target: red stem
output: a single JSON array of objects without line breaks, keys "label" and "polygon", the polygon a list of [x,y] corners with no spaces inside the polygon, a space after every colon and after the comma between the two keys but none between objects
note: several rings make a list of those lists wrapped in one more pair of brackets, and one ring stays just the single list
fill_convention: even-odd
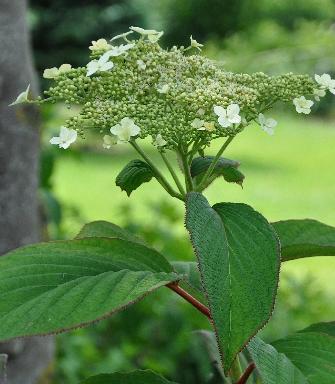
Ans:
[{"label": "red stem", "polygon": [[179,283],[171,283],[166,286],[175,292],[191,304],[202,313],[210,319],[211,319],[211,315],[209,309],[203,304],[186,291],[177,284]]},{"label": "red stem", "polygon": [[[167,284],[167,287],[174,291],[188,302],[191,304],[202,313],[211,320],[211,317],[210,310],[203,304],[182,288],[177,283],[173,283]],[[246,369],[242,376],[241,376],[236,384],[245,384],[252,373],[253,371],[256,367],[254,363],[251,363]]]},{"label": "red stem", "polygon": [[256,367],[254,363],[251,363],[246,369],[245,371],[236,384],[245,384],[252,373],[253,371]]}]

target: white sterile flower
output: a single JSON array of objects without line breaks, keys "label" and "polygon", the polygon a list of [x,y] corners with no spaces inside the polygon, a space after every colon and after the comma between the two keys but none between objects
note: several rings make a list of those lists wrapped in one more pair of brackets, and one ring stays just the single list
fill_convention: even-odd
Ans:
[{"label": "white sterile flower", "polygon": [[73,129],[68,129],[67,127],[63,126],[60,128],[60,132],[59,136],[58,136],[51,138],[50,143],[54,145],[58,145],[59,147],[60,148],[67,149],[70,145],[76,141],[77,137],[77,131]]},{"label": "white sterile flower", "polygon": [[163,138],[161,134],[158,134],[153,142],[153,144],[157,147],[162,147],[166,145],[167,143],[167,141],[163,139]]},{"label": "white sterile flower", "polygon": [[317,83],[321,85],[324,89],[328,89],[331,93],[335,94],[335,79],[332,79],[330,75],[325,73],[326,74],[319,75],[315,74],[315,79]]},{"label": "white sterile flower", "polygon": [[314,103],[313,101],[307,99],[303,96],[300,96],[300,97],[293,99],[293,103],[295,106],[297,112],[300,113],[308,114],[311,112],[311,108]]},{"label": "white sterile flower", "polygon": [[239,124],[241,121],[241,116],[239,115],[240,109],[238,104],[230,104],[226,109],[221,106],[214,106],[214,111],[215,113],[218,117],[218,121],[221,126],[225,128],[230,126],[233,124]]},{"label": "white sterile flower", "polygon": [[164,33],[163,31],[149,30],[148,30],[138,27],[131,26],[130,29],[131,30],[136,32],[142,35],[143,36],[147,36],[148,40],[153,43],[157,42],[159,39]]},{"label": "white sterile flower", "polygon": [[136,62],[138,66],[138,69],[143,70],[147,69],[146,68],[146,65],[143,60],[137,60]]},{"label": "white sterile flower", "polygon": [[108,149],[110,149],[112,145],[118,144],[117,143],[118,139],[117,136],[113,135],[114,136],[108,135],[104,135],[103,140],[103,148]]},{"label": "white sterile flower", "polygon": [[127,40],[126,37],[127,35],[128,37],[128,35],[133,33],[133,31],[129,31],[115,36],[109,41],[112,41],[123,38],[123,39]]},{"label": "white sterile flower", "polygon": [[87,72],[86,76],[90,76],[98,71],[107,71],[113,68],[114,65],[113,62],[109,61],[109,56],[102,55],[99,59],[100,60],[94,60],[90,61],[87,65]]},{"label": "white sterile flower", "polygon": [[128,142],[131,138],[133,136],[137,136],[140,132],[140,127],[136,125],[134,121],[130,118],[128,117],[124,117],[120,122],[120,123],[110,128],[110,132],[118,137],[118,142],[121,143]]},{"label": "white sterile flower", "polygon": [[258,121],[262,129],[270,135],[273,135],[274,133],[274,129],[277,125],[277,121],[272,118],[267,118],[263,115],[265,114],[260,113],[258,117]]},{"label": "white sterile flower", "polygon": [[167,93],[170,87],[168,84],[163,84],[159,86],[157,86],[157,91],[162,94],[163,94]]},{"label": "white sterile flower", "polygon": [[8,105],[10,106],[27,102],[28,101],[28,97],[30,89],[30,84],[29,84],[25,91],[21,92],[17,97],[15,101]]},{"label": "white sterile flower", "polygon": [[134,47],[134,44],[127,44],[125,45],[121,44],[121,45],[113,47],[102,55],[101,58],[108,59],[111,57],[115,57],[120,55],[124,53],[133,47]]},{"label": "white sterile flower", "polygon": [[205,130],[205,129],[204,125],[205,121],[198,118],[196,118],[192,121],[191,126],[194,128],[200,130]]},{"label": "white sterile flower", "polygon": [[96,41],[92,41],[92,45],[88,47],[91,51],[102,50],[107,50],[111,48],[111,46],[107,41],[106,39],[101,38]]},{"label": "white sterile flower", "polygon": [[314,95],[314,97],[316,101],[320,101],[320,98],[325,96],[326,95],[326,91],[323,89],[314,89],[313,93]]},{"label": "white sterile flower", "polygon": [[72,68],[73,67],[69,64],[63,64],[58,68],[54,67],[45,69],[43,73],[43,77],[47,79],[51,79],[55,78],[64,73],[69,72]]},{"label": "white sterile flower", "polygon": [[197,50],[201,51],[201,49],[203,46],[203,44],[198,43],[197,40],[193,39],[192,34],[190,37],[191,45],[191,47],[194,48],[199,49]]}]

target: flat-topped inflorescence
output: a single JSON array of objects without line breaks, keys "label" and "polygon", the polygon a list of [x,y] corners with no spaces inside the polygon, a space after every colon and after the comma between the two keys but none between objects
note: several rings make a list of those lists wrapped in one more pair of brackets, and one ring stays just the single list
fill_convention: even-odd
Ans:
[{"label": "flat-topped inflorescence", "polygon": [[[274,78],[263,73],[247,74],[236,74],[226,71],[221,64],[199,55],[202,45],[192,38],[190,47],[173,47],[167,50],[162,48],[157,42],[163,33],[131,26],[131,31],[113,38],[110,44],[104,39],[93,41],[90,47],[91,60],[86,67],[73,68],[69,65],[45,70],[45,76],[55,82],[45,93],[46,99],[37,99],[38,103],[48,102],[65,102],[68,106],[77,105],[81,106],[79,114],[67,120],[64,125],[69,129],[75,129],[82,137],[87,129],[99,132],[103,136],[110,135],[111,128],[119,124],[125,118],[131,119],[140,130],[137,137],[144,138],[150,136],[155,140],[157,136],[163,139],[165,148],[176,148],[181,145],[188,146],[196,141],[201,141],[205,147],[215,138],[235,135],[244,129],[251,121],[256,120],[264,128],[263,113],[272,107],[277,101],[294,103],[299,113],[308,113],[313,102],[304,102],[305,97],[322,97],[332,80],[318,77],[316,82],[306,75],[285,74]],[[125,40],[123,44],[113,45],[121,39]],[[140,38],[130,39],[137,34]],[[259,121],[260,113],[263,120]]]}]

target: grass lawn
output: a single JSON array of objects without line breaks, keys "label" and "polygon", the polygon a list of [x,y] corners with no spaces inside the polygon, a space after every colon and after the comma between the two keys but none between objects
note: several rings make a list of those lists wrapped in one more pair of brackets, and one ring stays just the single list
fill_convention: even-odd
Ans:
[{"label": "grass lawn", "polygon": [[[243,189],[236,185],[231,185],[219,180],[207,191],[206,195],[211,203],[222,201],[244,202],[251,205],[271,220],[291,218],[305,218],[309,217],[321,220],[331,225],[335,225],[335,175],[334,171],[335,153],[335,127],[333,122],[317,120],[303,116],[291,117],[278,116],[279,125],[274,136],[268,136],[257,126],[253,126],[236,138],[226,152],[224,156],[241,161],[241,169],[246,176]],[[122,205],[129,204],[135,218],[145,223],[151,220],[148,204],[170,198],[155,180],[146,184],[129,198],[114,184],[115,176],[127,162],[135,156],[129,145],[115,147],[108,153],[84,153],[78,159],[67,154],[59,157],[54,177],[56,193],[62,202],[73,205],[79,208],[86,221],[100,219],[108,220],[123,225]],[[283,270],[288,270],[299,276],[309,274],[331,293],[335,290],[335,258],[328,257],[293,261],[283,266]],[[146,145],[147,152],[157,163],[161,160],[152,146]],[[72,234],[77,232],[79,225],[69,221],[66,226]],[[175,199],[182,217],[183,204]],[[182,219],[178,230],[184,231]]]}]

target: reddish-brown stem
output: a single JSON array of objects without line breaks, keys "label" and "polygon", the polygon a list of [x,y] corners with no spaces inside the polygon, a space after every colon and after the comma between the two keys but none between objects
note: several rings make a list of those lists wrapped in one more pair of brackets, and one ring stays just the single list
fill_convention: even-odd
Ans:
[{"label": "reddish-brown stem", "polygon": [[246,369],[242,376],[240,378],[237,382],[236,384],[245,384],[255,368],[256,367],[254,363],[251,363]]},{"label": "reddish-brown stem", "polygon": [[177,284],[179,283],[171,283],[166,286],[175,292],[191,304],[202,313],[210,319],[211,319],[211,315],[209,309],[199,301],[186,291]]}]

